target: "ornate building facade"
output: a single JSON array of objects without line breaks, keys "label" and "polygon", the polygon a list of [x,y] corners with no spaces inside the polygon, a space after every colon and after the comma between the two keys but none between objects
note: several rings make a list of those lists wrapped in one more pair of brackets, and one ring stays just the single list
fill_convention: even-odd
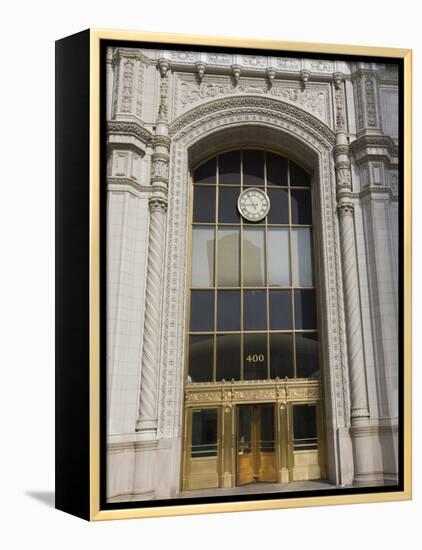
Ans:
[{"label": "ornate building facade", "polygon": [[168,498],[199,489],[232,487],[249,483],[322,479],[336,486],[397,484],[398,466],[398,71],[395,65],[228,53],[122,48],[108,49],[107,62],[107,497],[110,502]]}]

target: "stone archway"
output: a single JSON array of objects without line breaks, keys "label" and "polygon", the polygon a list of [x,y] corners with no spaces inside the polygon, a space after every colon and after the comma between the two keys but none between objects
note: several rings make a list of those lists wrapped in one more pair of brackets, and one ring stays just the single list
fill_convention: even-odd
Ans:
[{"label": "stone archway", "polygon": [[[183,400],[184,328],[186,287],[188,216],[189,209],[188,176],[190,166],[204,156],[230,145],[268,144],[302,163],[313,172],[314,200],[318,249],[319,307],[324,377],[324,399],[326,408],[327,474],[332,483],[351,483],[353,461],[350,434],[348,375],[339,236],[336,208],[336,189],[333,159],[335,136],[331,129],[312,115],[296,107],[275,99],[252,96],[238,96],[211,101],[195,108],[175,120],[169,127],[169,134],[172,140],[170,161],[168,213],[166,243],[164,294],[161,339],[162,344],[158,431],[160,437],[174,440],[174,463],[180,464],[178,457],[181,448],[180,431]],[[180,473],[174,471],[174,479],[176,484]]]}]

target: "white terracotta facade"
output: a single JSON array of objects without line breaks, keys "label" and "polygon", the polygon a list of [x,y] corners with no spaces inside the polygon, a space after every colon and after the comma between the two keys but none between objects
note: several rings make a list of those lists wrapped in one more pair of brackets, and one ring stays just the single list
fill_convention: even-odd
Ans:
[{"label": "white terracotta facade", "polygon": [[185,351],[185,337],[190,199],[190,170],[197,161],[235,145],[269,147],[307,167],[313,174],[313,205],[318,247],[315,255],[318,269],[318,308],[324,401],[327,481],[338,486],[397,483],[398,457],[398,74],[396,66],[326,60],[299,59],[242,54],[143,49],[110,48],[107,57],[107,187],[108,191],[107,220],[107,498],[112,502],[174,497],[180,492]]}]

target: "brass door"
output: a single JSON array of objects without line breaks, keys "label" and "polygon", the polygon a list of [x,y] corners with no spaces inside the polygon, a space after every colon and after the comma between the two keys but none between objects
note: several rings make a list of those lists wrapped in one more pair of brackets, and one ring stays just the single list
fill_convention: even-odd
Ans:
[{"label": "brass door", "polygon": [[237,484],[242,485],[255,482],[276,482],[275,455],[274,405],[238,405],[237,426]]}]

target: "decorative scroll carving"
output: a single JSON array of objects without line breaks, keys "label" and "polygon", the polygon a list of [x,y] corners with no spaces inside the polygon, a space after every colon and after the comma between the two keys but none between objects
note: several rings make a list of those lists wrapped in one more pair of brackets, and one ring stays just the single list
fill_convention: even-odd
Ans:
[{"label": "decorative scroll carving", "polygon": [[316,139],[322,139],[333,146],[334,139],[334,135],[328,126],[320,121],[311,114],[298,109],[292,105],[266,97],[241,96],[220,99],[209,102],[177,118],[170,126],[170,135],[173,136],[181,129],[187,126],[192,122],[198,122],[200,118],[216,113],[225,109],[225,115],[230,116],[235,116],[239,114],[239,109],[244,107],[247,112],[252,113],[256,120],[260,116],[269,116],[274,117],[279,116],[285,119],[291,117],[292,121],[303,129],[307,134],[314,135]]},{"label": "decorative scroll carving", "polygon": [[138,72],[137,87],[136,110],[136,114],[140,119],[142,116],[142,101],[143,93],[144,71],[144,66],[142,63],[138,62],[138,66],[137,68]]},{"label": "decorative scroll carving", "polygon": [[153,139],[153,135],[147,129],[143,127],[139,124],[135,122],[129,121],[113,121],[115,120],[107,122],[107,135],[116,134],[122,134],[126,136],[130,136],[134,137],[138,139],[142,142],[146,144],[151,144]]},{"label": "decorative scroll carving", "polygon": [[132,110],[132,99],[133,83],[134,61],[131,59],[124,59],[123,64],[123,78],[121,98],[121,104],[120,111],[123,113],[130,113]]},{"label": "decorative scroll carving", "polygon": [[258,56],[250,55],[248,56],[243,56],[242,59],[243,64],[248,67],[260,67],[258,68],[266,67],[268,58],[264,56]]},{"label": "decorative scroll carving", "polygon": [[232,56],[228,54],[222,53],[207,53],[206,56],[207,62],[210,64],[226,65],[230,65],[232,61]]},{"label": "decorative scroll carving", "polygon": [[[282,84],[274,81],[275,75],[274,69],[270,69],[266,72],[272,84],[269,88],[264,82],[251,79],[243,79],[235,86],[228,77],[212,78],[204,78],[201,83],[190,81],[186,78],[177,82],[178,90],[178,101],[175,108],[179,112],[185,110],[198,102],[226,95],[255,94],[271,96],[297,105],[313,113],[319,118],[328,122],[328,89],[325,85],[309,86],[304,89],[295,85]],[[303,77],[309,79],[309,72],[305,71]]]},{"label": "decorative scroll carving", "polygon": [[377,114],[376,105],[375,92],[374,77],[371,75],[367,75],[365,78],[365,87],[366,101],[367,117],[367,121],[368,127],[377,127]]},{"label": "decorative scroll carving", "polygon": [[286,58],[276,58],[276,62],[277,66],[281,69],[288,70],[299,70],[301,65],[301,63],[299,59]]},{"label": "decorative scroll carving", "polygon": [[168,162],[168,158],[161,156],[153,156],[152,160],[151,179],[153,182],[157,181],[161,181],[168,182],[168,173],[169,169]]},{"label": "decorative scroll carving", "polygon": [[338,84],[336,84],[335,88],[335,92],[336,116],[336,129],[344,129],[345,127],[344,107],[343,98],[343,92],[341,86]]},{"label": "decorative scroll carving", "polygon": [[333,62],[329,61],[319,60],[311,60],[310,65],[311,69],[318,72],[332,72],[333,70]]}]

